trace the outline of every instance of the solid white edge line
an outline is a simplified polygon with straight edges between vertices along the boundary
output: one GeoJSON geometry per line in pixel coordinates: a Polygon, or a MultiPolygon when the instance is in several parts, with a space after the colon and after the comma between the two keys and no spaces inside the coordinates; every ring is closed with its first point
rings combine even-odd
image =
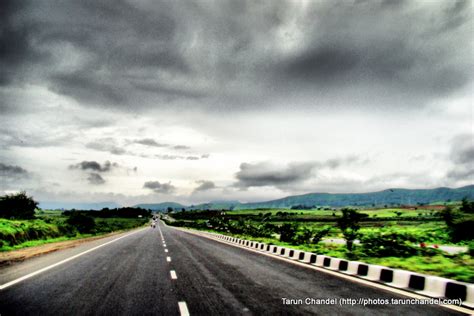
{"type": "Polygon", "coordinates": [[[178,305],[180,313],[181,316],[189,316],[190,314],[189,315],[189,310],[188,310],[186,302],[182,301],[177,303],[179,304],[178,305]]]}
{"type": "Polygon", "coordinates": [[[177,279],[177,275],[175,271],[176,270],[171,270],[170,273],[171,279],[177,279]]]}
{"type": "Polygon", "coordinates": [[[166,257],[166,261],[169,262],[171,262],[171,257],[167,256],[169,257],[166,257]]]}
{"type": "Polygon", "coordinates": [[[141,230],[135,231],[105,243],[85,251],[68,258],[46,267],[16,279],[1,285],[0,286],[0,290],[2,290],[32,277],[46,271],[63,264],[79,257],[85,254],[89,253],[107,245],[108,245],[121,239],[127,237],[136,233],[142,231],[142,228],[141,230]]]}
{"type": "MultiPolygon", "coordinates": [[[[202,234],[197,231],[169,226],[167,227],[191,234],[199,236],[225,244],[266,256],[311,269],[336,276],[356,283],[360,283],[364,285],[377,288],[412,298],[420,299],[426,299],[431,297],[421,295],[416,293],[405,291],[385,285],[373,282],[335,271],[326,269],[313,265],[294,260],[269,253],[264,252],[229,242],[202,234]]],[[[438,307],[449,309],[464,313],[468,315],[473,315],[472,309],[465,307],[454,305],[435,305],[438,307]]]]}

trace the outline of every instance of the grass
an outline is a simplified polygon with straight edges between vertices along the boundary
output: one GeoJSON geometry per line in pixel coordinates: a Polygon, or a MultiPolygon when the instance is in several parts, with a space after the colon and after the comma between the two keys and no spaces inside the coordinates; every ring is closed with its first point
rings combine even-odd
{"type": "MultiPolygon", "coordinates": [[[[225,232],[217,231],[210,229],[201,229],[206,231],[223,234],[243,239],[281,246],[328,256],[350,260],[356,260],[372,264],[376,264],[398,269],[402,269],[430,275],[434,275],[465,282],[474,283],[474,258],[467,254],[451,255],[447,255],[433,250],[433,253],[429,255],[417,255],[403,258],[397,257],[392,257],[376,258],[367,256],[360,252],[357,246],[352,254],[348,253],[344,245],[338,244],[325,244],[327,243],[295,245],[287,242],[282,242],[276,238],[270,238],[254,237],[242,234],[232,234],[225,232]]],[[[430,240],[442,242],[447,240],[444,223],[422,223],[417,226],[396,227],[402,231],[420,234],[430,240]]],[[[335,227],[334,232],[338,237],[342,237],[335,227]]],[[[366,232],[375,229],[372,227],[365,228],[366,232]]],[[[363,227],[360,232],[365,232],[363,227]]]]}
{"type": "Polygon", "coordinates": [[[67,217],[55,215],[47,215],[43,214],[38,219],[30,220],[14,220],[0,219],[0,251],[7,251],[30,247],[53,242],[77,239],[108,233],[115,231],[126,230],[141,226],[147,223],[149,219],[139,218],[95,218],[96,224],[94,230],[87,234],[78,232],[75,228],[65,223],[67,217]]]}

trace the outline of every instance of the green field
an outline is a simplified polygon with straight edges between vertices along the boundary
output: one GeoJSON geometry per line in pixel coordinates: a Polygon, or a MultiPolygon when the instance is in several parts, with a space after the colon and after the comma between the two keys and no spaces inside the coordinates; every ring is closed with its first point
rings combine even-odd
{"type": "Polygon", "coordinates": [[[171,213],[173,221],[166,221],[172,225],[207,230],[251,240],[280,245],[302,250],[351,260],[355,260],[445,277],[467,282],[474,283],[474,266],[472,233],[466,233],[471,222],[472,215],[460,211],[457,202],[454,217],[458,221],[464,218],[469,224],[447,224],[443,207],[437,205],[425,207],[421,209],[403,208],[358,209],[356,213],[365,214],[357,223],[356,239],[361,239],[361,243],[354,245],[351,250],[343,244],[319,242],[324,239],[334,239],[345,240],[345,235],[338,223],[343,213],[341,209],[324,209],[300,210],[274,209],[218,211],[194,211],[171,213]],[[468,253],[449,254],[425,245],[431,246],[448,245],[470,245],[468,253]],[[464,236],[472,236],[461,240],[453,233],[453,229],[464,229],[464,236]],[[317,241],[307,236],[319,236],[320,232],[323,237],[317,241]],[[283,235],[288,233],[294,234],[287,240],[283,240],[283,235]]]}

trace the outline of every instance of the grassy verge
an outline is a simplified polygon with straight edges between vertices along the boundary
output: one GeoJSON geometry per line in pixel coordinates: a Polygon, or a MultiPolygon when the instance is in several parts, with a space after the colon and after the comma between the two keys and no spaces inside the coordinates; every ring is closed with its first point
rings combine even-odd
{"type": "Polygon", "coordinates": [[[95,221],[95,228],[89,233],[81,233],[73,226],[66,224],[65,218],[59,216],[54,218],[44,218],[32,220],[14,220],[0,219],[0,252],[15,250],[27,247],[31,247],[45,244],[55,242],[79,239],[106,234],[112,232],[132,229],[144,225],[149,220],[134,218],[97,218],[95,221]]]}

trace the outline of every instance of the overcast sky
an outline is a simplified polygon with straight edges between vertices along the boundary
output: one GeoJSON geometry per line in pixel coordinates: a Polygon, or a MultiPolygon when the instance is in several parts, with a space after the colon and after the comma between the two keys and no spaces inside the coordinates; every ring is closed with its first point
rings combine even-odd
{"type": "Polygon", "coordinates": [[[238,0],[200,1],[0,1],[0,155],[1,193],[25,190],[41,201],[99,202],[112,200],[125,206],[140,202],[176,201],[189,204],[217,200],[258,201],[311,192],[367,192],[392,188],[429,188],[441,186],[458,187],[474,183],[473,58],[473,1],[242,1],[238,0]]]}

